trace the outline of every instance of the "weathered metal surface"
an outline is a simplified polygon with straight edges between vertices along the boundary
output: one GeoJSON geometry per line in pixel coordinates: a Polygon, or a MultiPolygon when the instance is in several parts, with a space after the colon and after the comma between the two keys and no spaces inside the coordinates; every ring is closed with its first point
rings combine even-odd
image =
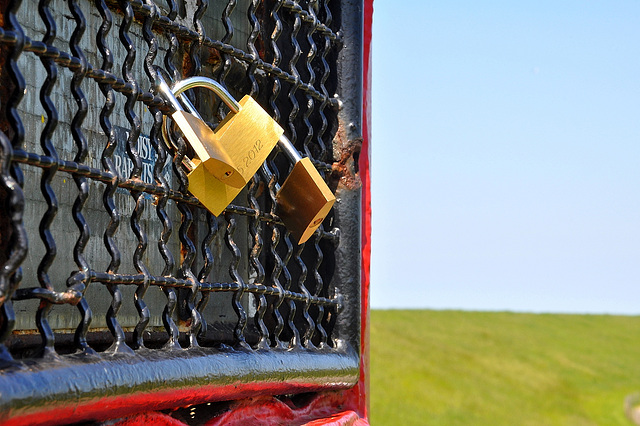
{"type": "Polygon", "coordinates": [[[281,424],[320,425],[367,425],[357,414],[354,407],[347,398],[344,391],[326,391],[321,393],[310,393],[297,396],[261,397],[256,397],[230,403],[225,407],[213,407],[205,405],[191,407],[180,413],[171,413],[172,417],[183,420],[187,424],[196,424],[206,422],[207,426],[273,425],[281,424]],[[222,414],[216,415],[214,409],[223,410],[222,414]]]}
{"type": "Polygon", "coordinates": [[[192,406],[164,414],[157,412],[151,412],[129,416],[108,422],[110,426],[144,426],[151,424],[161,426],[183,426],[190,425],[225,426],[242,426],[246,425],[261,426],[292,424],[310,426],[368,426],[368,421],[357,414],[357,409],[350,402],[345,391],[326,391],[319,393],[308,393],[300,395],[260,396],[224,403],[210,403],[192,406]]]}
{"type": "MultiPolygon", "coordinates": [[[[369,308],[371,220],[370,156],[371,108],[371,56],[373,0],[345,1],[341,6],[348,9],[346,20],[341,27],[350,29],[352,33],[342,33],[343,40],[352,42],[349,46],[345,46],[341,55],[347,56],[351,54],[354,65],[346,81],[341,77],[341,82],[361,91],[359,96],[353,98],[358,100],[354,119],[341,114],[341,127],[345,130],[343,134],[339,129],[338,136],[339,140],[336,145],[345,147],[344,152],[358,152],[358,156],[354,160],[357,176],[362,184],[361,191],[360,220],[361,226],[360,265],[361,269],[360,282],[360,324],[359,331],[360,367],[358,384],[347,392],[349,401],[356,406],[358,414],[366,420],[369,410],[369,308]],[[358,52],[349,52],[353,49],[358,52]],[[362,81],[358,85],[357,80],[362,81]]],[[[349,187],[349,183],[354,181],[348,173],[346,179],[341,179],[345,187],[349,187]]],[[[344,59],[339,62],[345,64],[344,59]]],[[[349,157],[343,154],[342,158],[349,157]]]]}
{"type": "Polygon", "coordinates": [[[357,380],[358,354],[347,348],[336,350],[313,350],[301,349],[289,351],[275,350],[258,351],[226,350],[219,351],[205,348],[193,348],[186,351],[149,351],[135,355],[93,356],[79,355],[65,358],[64,362],[56,361],[33,363],[24,362],[5,369],[0,378],[0,423],[8,425],[26,425],[67,423],[104,418],[105,414],[113,418],[140,411],[159,410],[216,401],[226,401],[251,396],[284,394],[353,387],[357,380]]]}
{"type": "MultiPolygon", "coordinates": [[[[354,215],[354,211],[360,211],[362,199],[361,185],[346,185],[340,180],[336,189],[335,226],[340,229],[341,236],[336,255],[336,273],[333,282],[340,295],[343,307],[338,317],[336,326],[342,336],[355,347],[360,347],[361,255],[361,235],[362,223],[360,214],[354,215]]],[[[345,45],[340,52],[338,63],[338,70],[340,77],[337,90],[341,104],[339,110],[340,126],[342,130],[339,138],[343,143],[333,143],[334,158],[343,164],[345,155],[354,155],[352,145],[362,139],[362,37],[363,2],[359,0],[343,0],[340,7],[341,36],[345,45]]]]}

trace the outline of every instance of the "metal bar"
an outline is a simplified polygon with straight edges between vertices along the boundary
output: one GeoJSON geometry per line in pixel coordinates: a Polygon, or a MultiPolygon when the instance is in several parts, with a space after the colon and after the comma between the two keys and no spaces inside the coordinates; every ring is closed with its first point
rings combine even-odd
{"type": "MultiPolygon", "coordinates": [[[[355,174],[355,170],[350,170],[351,176],[347,175],[340,182],[336,191],[335,217],[334,226],[340,229],[340,242],[335,253],[336,274],[332,283],[343,300],[344,306],[337,321],[338,333],[355,347],[360,346],[361,255],[361,215],[353,215],[354,211],[360,212],[362,191],[361,184],[356,178],[354,184],[346,184],[355,174]]],[[[349,158],[355,160],[354,156],[358,151],[362,137],[362,92],[363,52],[362,48],[363,30],[363,0],[342,0],[341,5],[341,28],[346,45],[341,51],[337,63],[340,76],[338,91],[342,103],[339,113],[340,128],[336,137],[334,150],[338,159],[349,158]]]]}
{"type": "Polygon", "coordinates": [[[358,381],[358,355],[351,347],[343,347],[338,350],[309,350],[305,349],[260,351],[230,350],[219,351],[205,348],[194,348],[183,351],[158,351],[142,355],[122,355],[101,357],[71,356],[55,362],[41,362],[35,365],[17,364],[0,374],[0,423],[7,426],[50,424],[63,419],[67,423],[104,419],[105,409],[113,419],[138,411],[159,410],[208,402],[232,400],[252,396],[331,390],[350,388],[358,381]]]}

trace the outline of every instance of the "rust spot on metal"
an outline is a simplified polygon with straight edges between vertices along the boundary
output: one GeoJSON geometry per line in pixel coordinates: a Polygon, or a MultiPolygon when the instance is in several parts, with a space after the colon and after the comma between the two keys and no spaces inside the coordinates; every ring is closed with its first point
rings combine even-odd
{"type": "Polygon", "coordinates": [[[82,293],[78,291],[73,290],[69,290],[61,294],[60,303],[69,304],[74,305],[74,306],[78,304],[82,298],[82,293]]]}
{"type": "Polygon", "coordinates": [[[256,198],[260,198],[264,192],[265,194],[266,192],[267,188],[264,182],[262,181],[260,181],[256,190],[255,196],[256,198]]]}
{"type": "Polygon", "coordinates": [[[207,64],[211,65],[215,68],[217,65],[221,63],[221,57],[220,52],[216,49],[212,47],[207,48],[208,52],[208,56],[206,62],[207,64]]]}
{"type": "Polygon", "coordinates": [[[267,52],[266,43],[265,45],[264,37],[260,34],[257,39],[255,43],[255,46],[258,52],[259,58],[263,60],[266,60],[267,52]]]}
{"type": "Polygon", "coordinates": [[[182,68],[183,76],[190,76],[194,72],[195,66],[189,53],[190,47],[191,46],[183,46],[184,48],[184,53],[182,59],[182,68]]]}
{"type": "Polygon", "coordinates": [[[1,26],[4,28],[5,21],[4,23],[4,15],[7,7],[9,3],[9,0],[0,0],[0,26],[1,26]]]}
{"type": "Polygon", "coordinates": [[[341,185],[350,190],[359,189],[362,185],[358,172],[358,159],[362,145],[362,138],[348,139],[343,124],[341,123],[336,134],[334,145],[334,158],[338,160],[332,164],[331,180],[332,186],[341,185]]]}
{"type": "MultiPolygon", "coordinates": [[[[259,58],[266,61],[270,62],[271,58],[267,59],[267,52],[268,52],[265,40],[270,40],[270,36],[272,31],[271,28],[266,28],[266,25],[260,24],[260,30],[254,43],[254,47],[255,47],[258,53],[259,58]]],[[[264,1],[260,1],[254,13],[259,22],[264,23],[268,22],[270,18],[271,13],[267,8],[264,1]]]]}

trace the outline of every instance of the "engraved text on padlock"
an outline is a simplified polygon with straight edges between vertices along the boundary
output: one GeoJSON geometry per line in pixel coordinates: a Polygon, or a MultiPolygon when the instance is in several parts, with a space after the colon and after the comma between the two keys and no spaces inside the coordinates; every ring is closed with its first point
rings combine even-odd
{"type": "MultiPolygon", "coordinates": [[[[254,175],[273,149],[284,131],[274,119],[250,96],[246,95],[239,101],[240,109],[237,113],[230,112],[214,131],[216,136],[218,149],[223,150],[239,172],[245,185],[254,175]]],[[[215,168],[223,165],[211,162],[211,167],[206,167],[215,175],[220,172],[215,168]]]]}

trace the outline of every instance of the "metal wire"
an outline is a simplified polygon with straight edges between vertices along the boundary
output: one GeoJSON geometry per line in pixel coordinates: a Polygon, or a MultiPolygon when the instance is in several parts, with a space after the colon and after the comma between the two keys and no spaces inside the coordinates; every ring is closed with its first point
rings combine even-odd
{"type": "MultiPolygon", "coordinates": [[[[219,16],[212,16],[209,1],[180,5],[174,0],[159,5],[151,0],[69,0],[62,10],[58,1],[40,0],[37,6],[40,22],[25,23],[34,6],[10,0],[0,29],[1,81],[6,88],[0,92],[0,195],[4,208],[0,220],[0,357],[6,361],[25,357],[55,359],[63,352],[126,354],[228,344],[244,349],[321,348],[334,346],[331,327],[325,329],[327,311],[337,316],[341,300],[330,295],[331,269],[321,267],[326,256],[333,256],[337,233],[321,227],[312,242],[296,247],[275,213],[275,193],[292,166],[287,155],[275,151],[266,162],[264,175],[255,175],[244,192],[216,219],[188,191],[188,179],[181,163],[190,148],[180,136],[174,134],[175,146],[167,146],[162,136],[163,114],[171,110],[162,98],[152,92],[160,65],[175,82],[196,74],[212,77],[233,94],[251,94],[280,122],[297,151],[311,157],[321,172],[331,171],[331,141],[337,128],[337,99],[329,95],[337,64],[331,61],[342,42],[333,29],[329,0],[228,1],[219,16]],[[10,336],[17,333],[37,333],[42,340],[32,352],[12,347],[10,336]],[[70,332],[70,322],[75,330],[74,349],[60,349],[57,338],[70,332]],[[93,334],[105,328],[112,338],[97,345],[93,334]],[[224,34],[219,40],[208,36],[215,28],[210,25],[222,25],[224,34]],[[63,228],[69,210],[76,230],[63,228]],[[33,86],[39,93],[38,102],[27,96],[33,86]],[[35,185],[39,182],[40,194],[22,191],[35,185]],[[224,335],[224,324],[232,324],[232,335],[224,335]],[[31,75],[36,64],[43,80],[31,75]],[[164,301],[151,290],[160,287],[164,301]],[[36,261],[35,271],[22,265],[36,261]]],[[[224,119],[225,107],[200,92],[192,91],[190,101],[213,122],[224,119]]]]}

